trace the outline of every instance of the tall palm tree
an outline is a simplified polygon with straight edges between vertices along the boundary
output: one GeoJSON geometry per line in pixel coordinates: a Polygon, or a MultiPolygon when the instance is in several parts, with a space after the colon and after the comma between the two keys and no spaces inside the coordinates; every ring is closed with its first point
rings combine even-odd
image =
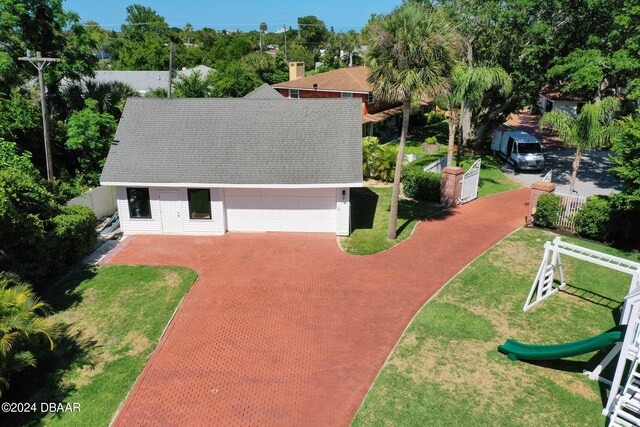
{"type": "Polygon", "coordinates": [[[477,113],[486,95],[493,91],[497,91],[503,96],[507,96],[511,93],[513,85],[511,77],[504,69],[498,66],[482,66],[469,68],[466,62],[459,62],[452,71],[450,89],[445,98],[449,115],[449,134],[447,158],[447,166],[451,166],[456,132],[461,121],[461,111],[464,106],[472,115],[477,113]]]}
{"type": "Polygon", "coordinates": [[[393,185],[389,228],[387,238],[391,240],[396,239],[399,190],[405,143],[408,130],[411,104],[422,100],[427,96],[436,97],[442,95],[448,87],[448,81],[456,56],[458,37],[453,27],[444,15],[430,5],[410,2],[373,21],[366,32],[369,47],[364,61],[370,69],[369,81],[373,88],[373,93],[376,99],[389,102],[402,102],[403,121],[393,185]]]}
{"type": "Polygon", "coordinates": [[[554,110],[544,114],[539,122],[539,127],[548,126],[555,131],[567,146],[575,147],[576,151],[572,167],[572,172],[569,191],[573,194],[576,179],[582,157],[583,151],[608,145],[615,141],[619,131],[615,119],[616,114],[620,111],[620,102],[617,98],[607,97],[599,101],[584,105],[580,113],[575,118],[560,110],[554,110]]]}
{"type": "Polygon", "coordinates": [[[55,337],[59,334],[59,328],[54,324],[48,321],[45,317],[49,310],[48,306],[39,300],[28,285],[18,280],[16,276],[5,273],[0,273],[0,396],[2,389],[8,388],[10,373],[18,372],[29,366],[36,366],[36,360],[29,348],[33,341],[41,337],[46,338],[53,350],[55,337]]]}

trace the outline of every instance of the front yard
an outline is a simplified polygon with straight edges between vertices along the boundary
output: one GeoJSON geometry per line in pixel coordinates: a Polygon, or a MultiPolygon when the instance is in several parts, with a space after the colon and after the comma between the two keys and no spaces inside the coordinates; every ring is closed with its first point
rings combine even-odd
{"type": "MultiPolygon", "coordinates": [[[[570,258],[563,258],[568,287],[525,314],[522,308],[542,257],[544,242],[553,238],[553,233],[536,229],[523,229],[513,234],[481,256],[447,284],[416,316],[383,368],[353,421],[353,426],[388,425],[428,425],[439,426],[460,425],[523,426],[541,425],[568,426],[604,425],[605,419],[600,413],[606,394],[599,384],[583,375],[581,370],[593,368],[605,353],[583,355],[568,359],[533,363],[513,362],[496,350],[508,337],[529,343],[559,343],[578,340],[603,332],[615,324],[624,295],[629,291],[629,276],[570,258]]],[[[639,261],[640,255],[621,252],[604,246],[566,238],[570,242],[639,261]]]]}
{"type": "MultiPolygon", "coordinates": [[[[401,198],[399,204],[398,227],[397,239],[391,242],[386,239],[390,213],[391,195],[392,191],[391,187],[366,187],[351,190],[352,217],[352,234],[348,237],[340,238],[340,245],[348,253],[363,255],[376,253],[388,249],[405,240],[410,236],[418,222],[442,210],[440,205],[433,203],[409,200],[401,198]]],[[[482,157],[478,197],[483,197],[519,188],[522,186],[511,179],[500,170],[500,161],[489,156],[482,157]]],[[[469,169],[477,157],[464,157],[461,165],[465,170],[469,169]]]]}
{"type": "Polygon", "coordinates": [[[5,397],[12,402],[71,402],[80,404],[81,412],[52,415],[26,414],[27,418],[6,419],[5,423],[18,425],[105,426],[109,424],[119,405],[124,399],[142,370],[176,308],[196,278],[195,272],[185,268],[173,267],[125,266],[104,266],[94,270],[86,270],[48,290],[45,298],[55,312],[53,319],[63,324],[65,332],[53,353],[40,359],[38,370],[26,370],[20,379],[16,379],[5,397]]]}

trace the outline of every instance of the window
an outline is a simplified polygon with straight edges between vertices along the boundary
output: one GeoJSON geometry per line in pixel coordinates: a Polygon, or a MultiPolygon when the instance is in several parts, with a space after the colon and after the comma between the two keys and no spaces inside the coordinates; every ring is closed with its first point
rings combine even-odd
{"type": "Polygon", "coordinates": [[[151,218],[149,188],[126,188],[130,218],[149,219],[151,218]]]}
{"type": "Polygon", "coordinates": [[[341,92],[341,98],[353,98],[353,94],[348,92],[341,92]]]}
{"type": "Polygon", "coordinates": [[[212,218],[211,213],[210,189],[187,189],[188,193],[189,213],[190,219],[202,219],[209,220],[212,218]]]}
{"type": "Polygon", "coordinates": [[[372,92],[369,92],[367,98],[367,103],[370,104],[375,103],[375,98],[372,92]]]}
{"type": "Polygon", "coordinates": [[[299,90],[297,89],[289,89],[289,98],[294,99],[298,99],[299,97],[299,90]]]}

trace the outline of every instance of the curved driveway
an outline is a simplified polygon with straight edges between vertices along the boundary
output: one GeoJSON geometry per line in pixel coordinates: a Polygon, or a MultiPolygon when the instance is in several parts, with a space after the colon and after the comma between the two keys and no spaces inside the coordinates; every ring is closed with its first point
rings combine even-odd
{"type": "Polygon", "coordinates": [[[119,264],[177,265],[193,268],[199,275],[116,419],[115,425],[175,426],[180,425],[272,425],[325,426],[348,425],[388,355],[418,309],[463,267],[507,235],[523,225],[531,190],[525,188],[477,200],[437,218],[420,223],[410,239],[389,251],[371,256],[354,256],[343,253],[337,246],[335,236],[320,234],[228,234],[218,237],[171,236],[137,236],[128,238],[109,262],[119,264]]]}

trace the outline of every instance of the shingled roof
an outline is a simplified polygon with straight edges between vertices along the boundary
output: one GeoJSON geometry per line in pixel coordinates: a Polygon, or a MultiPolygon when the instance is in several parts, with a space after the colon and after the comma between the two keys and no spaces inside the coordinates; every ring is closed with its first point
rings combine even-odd
{"type": "Polygon", "coordinates": [[[251,92],[244,96],[244,98],[251,99],[283,99],[282,95],[268,84],[264,82],[263,84],[251,92]]]}
{"type": "Polygon", "coordinates": [[[331,90],[366,93],[371,92],[373,87],[367,81],[369,74],[369,68],[364,66],[356,66],[358,67],[343,68],[313,75],[294,80],[272,85],[275,88],[316,89],[313,84],[317,84],[317,90],[331,90]]]}
{"type": "Polygon", "coordinates": [[[362,182],[361,161],[361,108],[359,99],[306,99],[293,102],[284,98],[278,100],[230,99],[203,98],[199,99],[173,99],[131,98],[127,102],[102,173],[101,182],[106,185],[157,184],[198,184],[214,186],[263,185],[283,185],[354,184],[362,182]]]}

